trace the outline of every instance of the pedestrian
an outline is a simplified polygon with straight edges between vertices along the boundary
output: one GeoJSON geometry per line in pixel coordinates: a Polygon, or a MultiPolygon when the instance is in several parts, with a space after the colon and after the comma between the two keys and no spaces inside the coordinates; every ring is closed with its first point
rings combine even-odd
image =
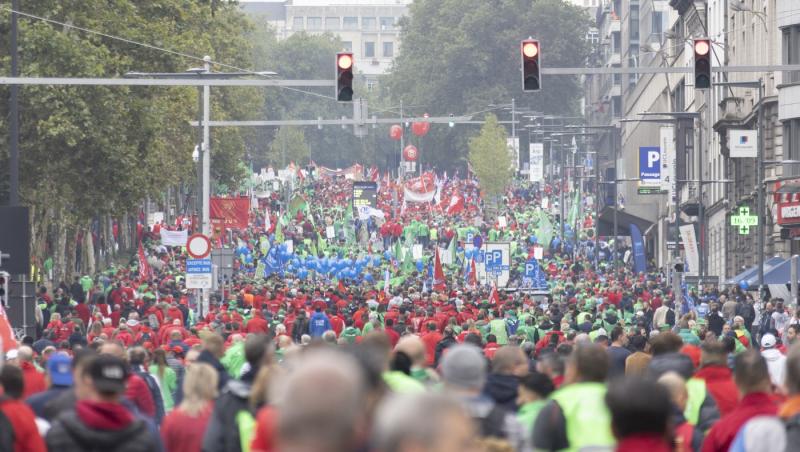
{"type": "Polygon", "coordinates": [[[517,412],[518,387],[519,379],[528,373],[528,361],[523,352],[518,346],[504,346],[497,351],[491,364],[491,371],[488,375],[486,383],[483,389],[483,393],[490,398],[499,406],[510,412],[517,412]]]}
{"type": "Polygon", "coordinates": [[[775,388],[781,388],[784,384],[784,376],[786,368],[786,358],[781,351],[776,348],[777,344],[777,338],[772,334],[765,334],[761,339],[761,345],[762,349],[761,354],[766,361],[772,383],[775,388]]]}
{"type": "Polygon", "coordinates": [[[729,413],[721,418],[709,431],[703,446],[702,452],[727,452],[739,429],[750,419],[762,415],[773,416],[777,414],[777,406],[771,397],[772,385],[766,361],[757,350],[749,350],[740,354],[735,358],[734,379],[740,396],[740,400],[736,407],[729,413]]]}
{"type": "Polygon", "coordinates": [[[161,435],[165,448],[169,452],[201,452],[203,439],[214,405],[214,400],[217,396],[217,384],[218,374],[210,365],[203,363],[194,363],[187,367],[184,377],[182,390],[183,398],[181,403],[165,417],[161,429],[161,435]]]}
{"type": "Polygon", "coordinates": [[[651,380],[641,377],[625,377],[610,383],[605,399],[611,418],[611,428],[617,441],[615,452],[675,452],[670,439],[671,434],[670,429],[671,401],[669,393],[665,387],[651,380]]]}
{"type": "Polygon", "coordinates": [[[135,417],[121,402],[129,372],[127,362],[116,356],[105,354],[90,358],[75,382],[79,399],[74,409],[63,413],[54,421],[46,436],[47,450],[63,452],[82,452],[88,450],[101,450],[111,452],[151,452],[158,449],[159,443],[144,421],[135,417]]]}
{"type": "Polygon", "coordinates": [[[47,373],[47,378],[50,383],[50,387],[46,391],[33,395],[25,400],[28,405],[39,418],[45,418],[44,410],[47,404],[58,397],[63,393],[71,388],[73,384],[72,365],[72,359],[66,352],[57,352],[50,357],[46,363],[47,373]]]}

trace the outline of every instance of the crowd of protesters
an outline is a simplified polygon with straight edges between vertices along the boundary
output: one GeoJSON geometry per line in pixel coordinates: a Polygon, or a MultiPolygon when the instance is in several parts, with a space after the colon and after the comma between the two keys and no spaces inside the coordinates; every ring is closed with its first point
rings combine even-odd
{"type": "MultiPolygon", "coordinates": [[[[384,189],[379,196],[385,219],[366,221],[365,243],[349,237],[345,208],[347,188],[343,182],[318,180],[301,185],[307,200],[330,209],[302,208],[283,222],[281,202],[270,202],[271,219],[255,213],[251,228],[227,235],[231,246],[244,246],[249,253],[239,253],[235,272],[203,313],[181,277],[186,256],[181,249],[159,246],[156,234],[143,233],[151,268],[145,275],[140,260],[51,288],[41,287],[37,299],[37,333],[7,346],[0,376],[0,451],[364,451],[387,452],[416,451],[785,451],[800,450],[800,320],[795,306],[732,289],[687,290],[679,303],[659,272],[634,274],[619,254],[593,249],[593,242],[575,230],[571,247],[550,239],[541,262],[550,282],[547,292],[506,291],[471,283],[461,230],[473,228],[482,236],[516,240],[515,263],[527,260],[537,244],[530,231],[543,236],[541,211],[558,226],[559,217],[541,206],[558,188],[518,186],[509,191],[499,214],[507,217],[507,224],[481,222],[483,208],[474,182],[452,180],[442,185],[445,194],[458,193],[466,199],[462,210],[451,215],[432,206],[398,208],[384,189]],[[294,236],[298,252],[325,254],[318,246],[327,225],[335,225],[329,252],[347,255],[374,244],[386,250],[407,238],[428,250],[458,242],[458,260],[448,269],[445,281],[434,284],[424,270],[404,268],[398,257],[368,267],[391,274],[393,283],[357,278],[305,277],[288,269],[264,277],[258,268],[260,237],[294,236]]],[[[590,229],[592,217],[579,221],[590,229]]]]}

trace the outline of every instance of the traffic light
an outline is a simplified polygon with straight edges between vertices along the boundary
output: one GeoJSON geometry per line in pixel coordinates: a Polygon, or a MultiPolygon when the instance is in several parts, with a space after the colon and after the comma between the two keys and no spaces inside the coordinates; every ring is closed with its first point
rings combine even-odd
{"type": "Polygon", "coordinates": [[[338,52],[336,58],[337,82],[337,101],[342,102],[351,102],[354,94],[353,85],[354,76],[353,73],[353,52],[338,52]]]}
{"type": "Polygon", "coordinates": [[[694,58],[694,81],[695,89],[706,89],[711,87],[711,41],[707,38],[699,38],[693,40],[694,58]]]}
{"type": "Polygon", "coordinates": [[[4,307],[8,308],[8,299],[7,299],[9,292],[8,287],[10,280],[10,275],[5,272],[0,272],[0,304],[4,307]]]}
{"type": "Polygon", "coordinates": [[[530,39],[521,40],[521,56],[523,91],[539,91],[541,87],[540,64],[540,47],[539,40],[530,39]]]}

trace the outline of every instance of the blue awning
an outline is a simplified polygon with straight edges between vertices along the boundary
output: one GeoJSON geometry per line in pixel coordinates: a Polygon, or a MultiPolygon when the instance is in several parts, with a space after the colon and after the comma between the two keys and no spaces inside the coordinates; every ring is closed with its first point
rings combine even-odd
{"type": "MultiPolygon", "coordinates": [[[[791,259],[786,259],[785,261],[770,270],[764,274],[764,283],[768,285],[773,284],[791,284],[791,259]]],[[[800,281],[799,277],[797,281],[800,281]]]]}
{"type": "MultiPolygon", "coordinates": [[[[735,285],[739,285],[741,281],[747,281],[748,285],[754,287],[758,282],[758,266],[756,265],[744,271],[732,278],[727,280],[724,284],[735,285]]],[[[767,279],[766,274],[773,269],[786,261],[784,258],[776,257],[772,257],[764,262],[765,284],[767,279]]]]}

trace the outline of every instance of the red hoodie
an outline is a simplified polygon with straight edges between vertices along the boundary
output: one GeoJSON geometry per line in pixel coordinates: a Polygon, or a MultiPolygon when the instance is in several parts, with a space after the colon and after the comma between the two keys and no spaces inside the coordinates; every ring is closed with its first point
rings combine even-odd
{"type": "Polygon", "coordinates": [[[636,434],[620,439],[616,447],[616,452],[640,452],[644,451],[651,452],[672,452],[673,449],[663,436],[647,433],[645,434],[636,434]]]}
{"type": "Polygon", "coordinates": [[[778,406],[769,394],[765,393],[752,393],[744,396],[737,406],[727,415],[722,417],[710,430],[703,444],[702,452],[727,452],[736,435],[741,427],[749,420],[754,417],[761,415],[775,416],[777,413],[778,406]]]}
{"type": "Polygon", "coordinates": [[[14,452],[46,452],[47,448],[43,439],[39,434],[35,420],[35,416],[32,410],[23,402],[9,398],[2,398],[0,401],[0,411],[8,420],[13,430],[14,452]]]}
{"type": "Polygon", "coordinates": [[[25,361],[21,362],[21,368],[23,375],[24,383],[24,387],[22,399],[27,399],[28,397],[37,393],[45,391],[47,387],[44,375],[38,371],[32,363],[25,361]]]}
{"type": "Polygon", "coordinates": [[[732,373],[730,369],[725,366],[719,365],[711,365],[703,367],[696,372],[694,377],[700,379],[705,380],[707,388],[718,406],[721,416],[725,416],[735,408],[738,402],[738,390],[733,380],[732,373]]]}

